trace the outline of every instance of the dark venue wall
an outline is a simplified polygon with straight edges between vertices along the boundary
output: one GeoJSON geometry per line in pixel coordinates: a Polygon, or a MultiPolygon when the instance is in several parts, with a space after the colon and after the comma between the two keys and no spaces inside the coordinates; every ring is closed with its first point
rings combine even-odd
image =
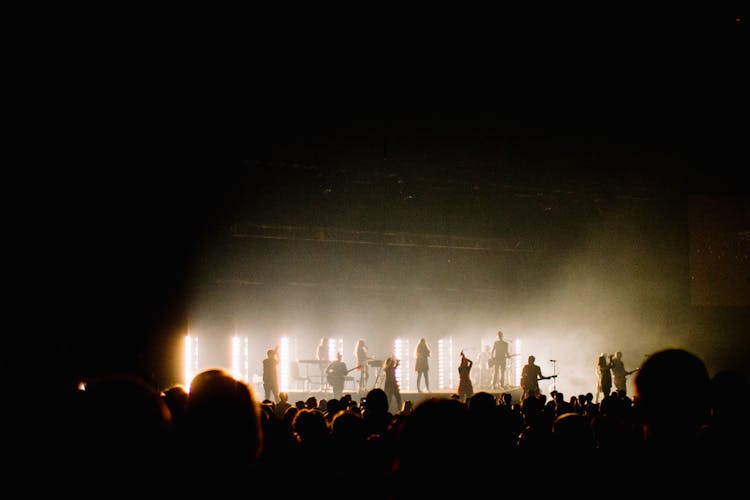
{"type": "Polygon", "coordinates": [[[226,61],[182,56],[170,68],[111,59],[104,69],[113,77],[124,68],[152,76],[149,86],[109,79],[87,92],[74,89],[79,105],[59,104],[58,117],[76,116],[74,131],[60,117],[52,156],[59,167],[44,172],[51,279],[42,292],[64,336],[54,340],[53,364],[67,379],[119,369],[139,371],[163,386],[180,379],[179,339],[192,328],[214,333],[217,346],[235,329],[253,330],[270,348],[278,334],[305,325],[307,335],[300,349],[309,353],[323,332],[339,331],[348,337],[371,336],[373,348],[385,352],[393,332],[451,333],[472,343],[507,325],[541,345],[552,330],[563,345],[587,342],[593,351],[626,349],[632,361],[666,343],[686,344],[702,354],[713,367],[744,368],[747,339],[747,192],[739,176],[748,135],[740,96],[747,83],[737,64],[746,30],[727,16],[642,17],[634,15],[617,19],[502,18],[499,27],[484,24],[458,40],[426,32],[420,44],[404,30],[381,44],[366,39],[383,31],[366,29],[345,52],[340,39],[297,45],[291,37],[257,58],[252,49],[226,61]],[[731,266],[715,270],[716,257],[697,252],[716,238],[731,256],[731,266]]]}

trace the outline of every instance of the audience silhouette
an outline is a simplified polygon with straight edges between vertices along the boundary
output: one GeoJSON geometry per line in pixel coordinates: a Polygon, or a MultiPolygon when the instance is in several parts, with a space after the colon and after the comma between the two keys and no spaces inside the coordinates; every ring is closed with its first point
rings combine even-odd
{"type": "MultiPolygon", "coordinates": [[[[123,485],[123,492],[145,487],[154,477],[142,471],[157,471],[161,475],[191,471],[190,480],[175,490],[187,493],[194,487],[210,487],[227,492],[241,483],[293,470],[307,485],[326,477],[368,477],[367,497],[375,498],[404,498],[441,492],[444,476],[464,482],[502,472],[512,483],[501,490],[515,495],[539,476],[539,467],[547,463],[560,475],[592,474],[591,486],[606,487],[614,472],[637,474],[638,479],[675,492],[717,484],[737,484],[741,478],[742,460],[738,460],[749,441],[745,403],[749,383],[738,373],[723,370],[711,378],[702,360],[687,350],[672,348],[652,353],[637,370],[632,401],[622,389],[604,395],[600,403],[592,403],[592,393],[575,396],[566,401],[562,392],[553,391],[550,398],[533,392],[515,404],[509,392],[497,397],[484,391],[468,396],[465,401],[452,397],[430,397],[404,410],[389,411],[389,394],[383,389],[371,388],[359,405],[348,396],[318,401],[314,396],[290,404],[287,393],[281,393],[279,402],[268,400],[259,403],[253,388],[219,367],[198,372],[187,388],[178,384],[160,391],[144,379],[124,373],[84,380],[60,410],[55,449],[68,451],[50,454],[63,464],[64,487],[91,494],[101,482],[123,485]],[[675,385],[675,374],[680,373],[680,383],[675,385]]],[[[492,494],[500,487],[491,482],[474,487],[476,494],[492,494]]]]}
{"type": "Polygon", "coordinates": [[[202,480],[213,486],[218,478],[224,478],[229,475],[242,474],[253,478],[256,464],[263,450],[263,441],[261,407],[252,389],[247,383],[237,380],[228,372],[222,369],[217,368],[202,371],[193,378],[189,391],[180,443],[180,458],[185,461],[182,470],[190,470],[196,466],[200,467],[201,475],[190,479],[197,482],[202,480]]]}

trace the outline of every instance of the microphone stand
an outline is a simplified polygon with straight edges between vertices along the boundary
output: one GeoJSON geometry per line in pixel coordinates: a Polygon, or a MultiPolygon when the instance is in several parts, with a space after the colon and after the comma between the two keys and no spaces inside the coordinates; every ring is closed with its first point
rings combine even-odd
{"type": "Polygon", "coordinates": [[[557,360],[553,359],[549,361],[553,364],[553,383],[552,390],[555,391],[556,391],[556,361],[557,360]]]}

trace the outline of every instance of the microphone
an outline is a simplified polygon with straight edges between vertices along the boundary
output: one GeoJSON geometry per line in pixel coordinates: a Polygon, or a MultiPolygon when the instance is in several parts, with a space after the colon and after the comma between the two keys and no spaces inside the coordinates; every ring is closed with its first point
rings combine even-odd
{"type": "Polygon", "coordinates": [[[553,363],[557,361],[553,359],[551,359],[550,362],[554,362],[553,363]]]}

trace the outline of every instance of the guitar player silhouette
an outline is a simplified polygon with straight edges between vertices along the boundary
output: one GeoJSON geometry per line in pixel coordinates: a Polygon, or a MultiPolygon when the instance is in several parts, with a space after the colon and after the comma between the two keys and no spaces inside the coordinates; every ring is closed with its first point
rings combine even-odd
{"type": "Polygon", "coordinates": [[[543,375],[539,366],[535,364],[535,356],[531,355],[528,358],[528,363],[523,368],[521,374],[521,385],[523,392],[521,399],[522,401],[529,397],[538,397],[540,394],[540,389],[538,383],[541,380],[556,378],[558,375],[546,376],[543,375]]]}
{"type": "Polygon", "coordinates": [[[342,361],[343,356],[341,352],[336,352],[336,359],[330,363],[326,369],[326,375],[328,383],[331,385],[334,399],[341,399],[343,392],[346,376],[352,371],[360,367],[358,366],[348,370],[346,363],[342,361]]]}

